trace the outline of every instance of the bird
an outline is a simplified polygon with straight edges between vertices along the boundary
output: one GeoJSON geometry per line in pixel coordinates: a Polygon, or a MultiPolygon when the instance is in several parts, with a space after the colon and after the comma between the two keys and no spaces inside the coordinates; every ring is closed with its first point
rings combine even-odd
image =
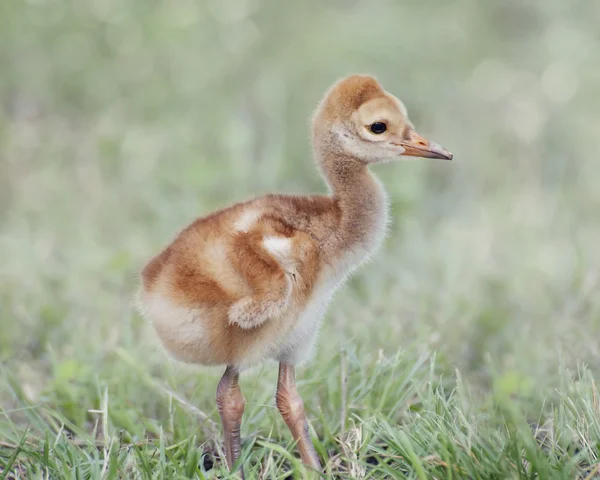
{"type": "Polygon", "coordinates": [[[223,429],[223,449],[230,471],[240,456],[241,446],[240,430],[246,401],[239,384],[240,373],[264,361],[273,360],[279,363],[275,403],[295,442],[303,464],[319,472],[321,464],[310,437],[308,420],[296,384],[296,367],[311,357],[321,323],[334,292],[380,248],[386,234],[388,222],[388,201],[383,185],[370,170],[371,165],[412,157],[452,160],[453,154],[417,133],[402,102],[382,87],[375,76],[355,74],[337,80],[327,91],[312,115],[312,141],[313,159],[328,188],[328,193],[311,195],[269,194],[241,201],[197,219],[177,234],[172,242],[149,261],[142,271],[138,302],[139,311],[151,324],[165,350],[176,359],[185,363],[225,366],[224,373],[216,389],[216,402],[223,429]]]}

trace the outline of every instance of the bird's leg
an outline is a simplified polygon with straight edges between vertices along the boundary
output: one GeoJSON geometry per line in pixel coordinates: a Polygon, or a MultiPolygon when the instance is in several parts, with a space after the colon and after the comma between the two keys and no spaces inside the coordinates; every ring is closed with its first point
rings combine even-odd
{"type": "Polygon", "coordinates": [[[311,440],[308,428],[308,422],[305,414],[303,402],[297,391],[295,377],[295,366],[280,362],[276,399],[277,407],[297,444],[302,461],[308,466],[316,470],[320,470],[321,468],[319,460],[311,440]]]}
{"type": "Polygon", "coordinates": [[[237,370],[232,366],[228,366],[223,376],[218,385],[216,397],[218,409],[221,418],[223,429],[224,443],[224,447],[227,463],[230,471],[240,455],[241,451],[240,432],[242,416],[244,411],[245,403],[245,399],[238,384],[239,374],[237,370]]]}

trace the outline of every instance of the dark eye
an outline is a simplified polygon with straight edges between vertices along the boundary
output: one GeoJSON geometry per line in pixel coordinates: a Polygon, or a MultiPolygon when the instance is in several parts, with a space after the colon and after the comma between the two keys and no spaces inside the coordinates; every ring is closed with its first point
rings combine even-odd
{"type": "Polygon", "coordinates": [[[384,133],[387,129],[387,127],[385,123],[381,122],[376,122],[370,125],[370,131],[375,134],[380,134],[384,133]]]}

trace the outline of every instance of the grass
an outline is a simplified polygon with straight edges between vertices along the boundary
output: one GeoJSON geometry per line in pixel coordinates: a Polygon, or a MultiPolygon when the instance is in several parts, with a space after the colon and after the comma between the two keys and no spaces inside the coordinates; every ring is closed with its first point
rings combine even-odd
{"type": "MultiPolygon", "coordinates": [[[[298,379],[327,478],[537,478],[600,479],[600,407],[595,379],[600,371],[598,336],[600,327],[599,172],[597,162],[600,98],[597,8],[593,1],[564,9],[561,2],[393,2],[341,4],[316,2],[206,2],[29,0],[0,6],[0,288],[0,479],[228,478],[221,459],[219,422],[214,396],[221,369],[185,366],[166,358],[150,327],[132,311],[139,269],[181,228],[197,216],[236,200],[269,191],[304,192],[324,190],[311,164],[306,121],[323,90],[336,78],[352,71],[371,71],[406,102],[417,129],[455,152],[454,162],[421,161],[376,168],[389,192],[394,222],[383,250],[335,298],[324,323],[315,358],[299,369],[298,379]]],[[[242,432],[246,478],[304,478],[304,472],[274,404],[276,365],[267,363],[241,377],[247,403],[242,432]]]]}
{"type": "MultiPolygon", "coordinates": [[[[310,373],[300,386],[316,430],[315,443],[319,454],[326,459],[325,478],[595,478],[600,469],[597,456],[600,427],[600,410],[595,382],[589,370],[583,368],[575,374],[563,373],[563,387],[548,397],[541,409],[515,396],[497,390],[476,401],[460,376],[444,381],[438,373],[434,359],[426,354],[368,358],[343,353],[330,359],[326,366],[310,373]]],[[[129,378],[113,378],[114,389],[83,379],[81,405],[88,405],[81,422],[69,417],[69,410],[52,402],[31,404],[13,379],[4,379],[18,408],[4,410],[1,448],[4,474],[17,478],[226,478],[215,436],[215,409],[199,411],[207,381],[187,398],[145,374],[125,352],[117,351],[123,369],[133,368],[140,384],[147,385],[146,402],[132,403],[122,391],[129,378]],[[152,416],[141,412],[147,401],[158,411],[152,416]]],[[[261,372],[241,385],[250,397],[243,448],[243,464],[249,478],[304,478],[306,473],[293,453],[293,446],[284,432],[267,390],[258,385],[270,372],[261,372]]],[[[189,374],[183,378],[192,384],[197,375],[189,374]]]]}

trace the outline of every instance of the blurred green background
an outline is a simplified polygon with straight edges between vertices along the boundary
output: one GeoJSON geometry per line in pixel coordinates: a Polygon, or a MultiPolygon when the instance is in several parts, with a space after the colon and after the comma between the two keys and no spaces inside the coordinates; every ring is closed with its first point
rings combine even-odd
{"type": "MultiPolygon", "coordinates": [[[[219,370],[192,370],[166,359],[149,326],[131,310],[140,268],[186,224],[209,211],[263,192],[309,193],[326,191],[311,161],[309,119],[324,90],[349,73],[371,73],[404,102],[418,131],[454,152],[454,162],[416,161],[374,167],[391,195],[393,224],[383,250],[335,299],[325,320],[317,355],[303,373],[308,380],[342,350],[356,351],[355,359],[412,350],[436,352],[439,371],[452,375],[457,368],[474,388],[486,391],[496,383],[526,395],[557,382],[557,370],[584,362],[596,372],[600,369],[600,214],[600,3],[544,0],[400,2],[235,0],[219,1],[30,0],[1,2],[0,20],[0,405],[17,409],[24,401],[46,406],[84,426],[88,408],[96,408],[103,388],[108,387],[115,403],[139,405],[140,417],[161,419],[160,406],[144,376],[188,393],[196,404],[211,404],[219,370]]],[[[252,381],[273,389],[273,365],[264,368],[270,379],[252,381]]],[[[135,415],[129,424],[115,416],[115,426],[135,429],[135,415]]],[[[23,421],[16,412],[10,419],[16,425],[23,421]]]]}

